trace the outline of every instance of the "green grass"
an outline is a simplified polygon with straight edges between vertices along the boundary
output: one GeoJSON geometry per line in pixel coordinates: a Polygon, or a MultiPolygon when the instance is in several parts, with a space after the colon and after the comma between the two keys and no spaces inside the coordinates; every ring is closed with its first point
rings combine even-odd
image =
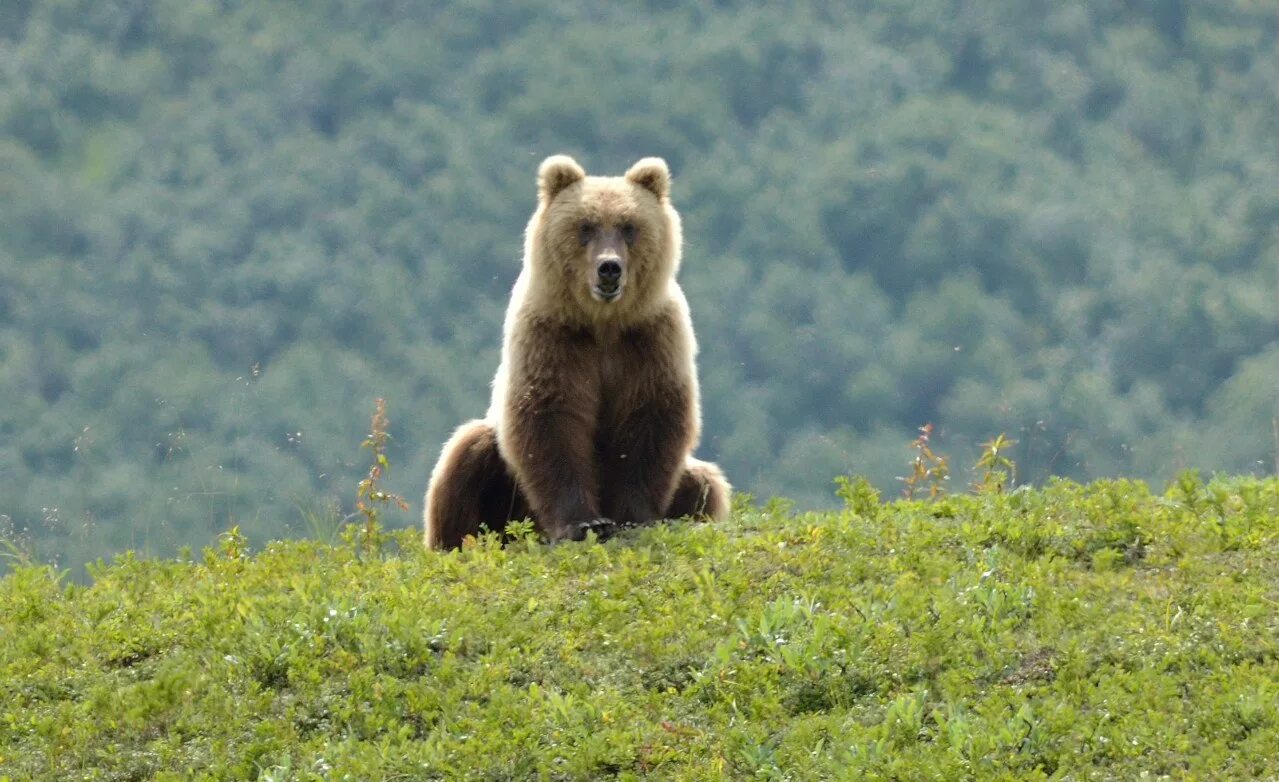
{"type": "Polygon", "coordinates": [[[503,548],[492,540],[455,554],[425,552],[412,531],[390,535],[372,555],[357,543],[277,542],[250,556],[233,536],[198,562],[124,559],[94,568],[92,585],[71,585],[48,568],[22,566],[0,582],[0,779],[635,779],[1275,779],[1279,770],[1279,481],[1240,478],[1203,484],[1191,473],[1158,496],[1139,483],[1055,484],[1042,490],[881,504],[864,482],[844,482],[845,511],[792,515],[783,504],[741,508],[722,525],[671,524],[630,532],[608,542],[544,546],[524,537],[503,548]]]}

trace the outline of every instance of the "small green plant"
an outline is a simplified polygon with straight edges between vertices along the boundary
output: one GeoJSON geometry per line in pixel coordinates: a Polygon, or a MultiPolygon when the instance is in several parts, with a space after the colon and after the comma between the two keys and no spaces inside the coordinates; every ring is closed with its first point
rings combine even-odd
{"type": "Polygon", "coordinates": [[[382,529],[380,510],[393,503],[402,511],[407,511],[410,505],[399,495],[385,491],[381,486],[381,480],[391,467],[385,451],[391,437],[388,431],[389,421],[386,415],[386,404],[384,398],[376,398],[375,411],[371,420],[371,431],[360,447],[372,450],[373,462],[366,477],[358,483],[356,509],[364,517],[360,533],[366,553],[370,553],[379,545],[382,529]]]}
{"type": "Polygon", "coordinates": [[[918,430],[920,434],[911,444],[917,453],[911,463],[911,475],[899,478],[904,484],[903,493],[906,499],[914,499],[916,492],[927,488],[928,499],[933,500],[945,494],[944,484],[949,478],[949,465],[946,457],[936,454],[931,447],[930,440],[933,430],[932,423],[927,423],[918,430]]]}
{"type": "Polygon", "coordinates": [[[330,498],[322,502],[309,501],[304,499],[294,499],[294,506],[308,537],[324,542],[332,543],[339,539],[346,520],[339,504],[336,498],[330,498]]]}
{"type": "MultiPolygon", "coordinates": [[[[0,514],[0,566],[15,567],[24,567],[31,566],[35,561],[34,545],[31,536],[24,531],[20,532],[15,529],[12,519],[8,515],[0,514]]],[[[4,572],[5,567],[0,567],[0,575],[4,572]]]]}
{"type": "Polygon", "coordinates": [[[868,518],[875,518],[880,508],[880,494],[870,481],[863,476],[838,476],[834,480],[837,487],[836,496],[843,500],[846,508],[861,516],[868,518]]]}
{"type": "Polygon", "coordinates": [[[218,536],[218,550],[226,560],[231,560],[241,559],[249,554],[248,540],[241,531],[239,526],[235,525],[229,530],[218,536]]]}
{"type": "Polygon", "coordinates": [[[972,469],[981,471],[981,479],[972,485],[973,491],[979,494],[1001,493],[1015,483],[1016,475],[1016,463],[1006,454],[1018,441],[1006,438],[1004,432],[982,444],[982,454],[972,469]]]}

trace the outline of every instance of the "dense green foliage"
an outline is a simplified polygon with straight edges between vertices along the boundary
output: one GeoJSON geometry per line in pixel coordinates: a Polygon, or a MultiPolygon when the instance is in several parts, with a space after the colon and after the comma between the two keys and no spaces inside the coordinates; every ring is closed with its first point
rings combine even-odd
{"type": "Polygon", "coordinates": [[[1239,479],[1205,485],[1188,473],[1160,497],[1134,482],[1055,483],[1044,489],[881,505],[868,483],[845,482],[843,511],[789,515],[781,508],[741,507],[725,525],[674,524],[627,532],[610,542],[544,546],[527,537],[503,548],[492,539],[455,553],[426,552],[410,532],[386,539],[381,554],[351,543],[285,542],[251,555],[233,534],[198,562],[122,559],[95,567],[92,586],[66,585],[47,567],[24,567],[0,582],[0,779],[634,779],[644,774],[671,779],[1271,779],[1279,771],[1279,480],[1239,479]]]}
{"type": "Polygon", "coordinates": [[[1023,479],[1126,475],[1164,480],[1186,465],[1248,473],[1274,470],[1279,379],[1279,20],[1273,1],[1103,0],[1085,3],[918,0],[760,4],[665,2],[607,7],[585,2],[256,2],[224,0],[6,0],[0,11],[0,522],[43,556],[74,563],[130,546],[167,554],[240,523],[254,541],[302,532],[334,497],[348,503],[361,470],[357,447],[375,395],[391,402],[393,488],[415,498],[449,429],[481,413],[541,157],[572,152],[593,172],[617,173],[643,154],[669,159],[688,240],[684,278],[701,340],[706,427],[704,450],[746,491],[830,505],[832,475],[858,472],[886,490],[903,471],[915,427],[934,421],[939,447],[961,455],[1002,430],[1015,440],[1023,479]]]}

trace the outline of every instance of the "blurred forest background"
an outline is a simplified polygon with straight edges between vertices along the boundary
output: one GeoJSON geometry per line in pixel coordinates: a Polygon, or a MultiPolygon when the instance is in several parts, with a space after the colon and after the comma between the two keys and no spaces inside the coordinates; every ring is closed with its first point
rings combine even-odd
{"type": "Polygon", "coordinates": [[[700,338],[705,420],[702,455],[719,461],[740,489],[810,507],[833,504],[832,476],[861,473],[889,492],[906,471],[917,426],[935,423],[934,446],[960,468],[976,459],[979,442],[1006,431],[1023,481],[1124,475],[1162,481],[1182,469],[1273,472],[1279,447],[1279,3],[1250,0],[1097,0],[1093,2],[906,0],[756,4],[667,0],[612,6],[568,0],[233,2],[229,0],[5,0],[0,6],[0,532],[23,539],[40,558],[74,564],[131,547],[159,555],[206,543],[235,523],[255,539],[304,534],[349,509],[369,455],[359,449],[377,395],[388,398],[393,440],[388,487],[416,501],[388,522],[416,525],[427,474],[449,430],[484,411],[540,159],[570,152],[593,173],[619,173],[642,155],[668,159],[687,239],[683,277],[700,338]]]}

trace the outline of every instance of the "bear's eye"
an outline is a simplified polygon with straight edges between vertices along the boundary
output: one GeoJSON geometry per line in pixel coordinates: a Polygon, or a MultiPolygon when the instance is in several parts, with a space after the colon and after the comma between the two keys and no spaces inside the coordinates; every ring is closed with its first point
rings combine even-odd
{"type": "Polygon", "coordinates": [[[623,240],[629,245],[634,243],[637,232],[636,226],[632,223],[627,223],[621,224],[620,230],[623,240]]]}
{"type": "Polygon", "coordinates": [[[579,225],[578,234],[580,245],[586,246],[594,237],[596,232],[596,227],[593,223],[587,222],[583,222],[579,225]]]}

